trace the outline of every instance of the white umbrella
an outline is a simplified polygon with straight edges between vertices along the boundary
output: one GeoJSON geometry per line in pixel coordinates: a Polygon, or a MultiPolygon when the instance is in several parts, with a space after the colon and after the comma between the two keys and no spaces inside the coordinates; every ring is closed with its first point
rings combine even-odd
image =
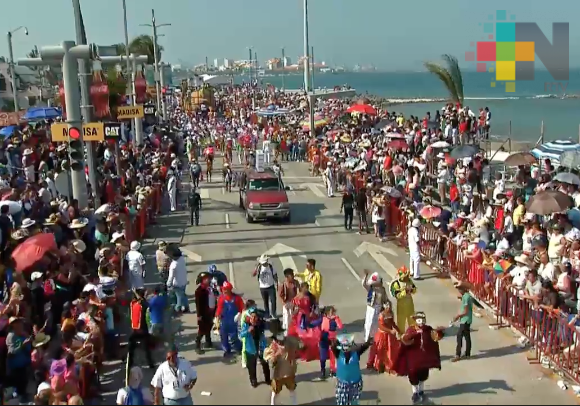
{"type": "Polygon", "coordinates": [[[21,202],[7,200],[3,201],[0,201],[0,207],[3,206],[8,206],[9,208],[9,214],[11,215],[19,213],[22,209],[22,205],[21,202]]]}
{"type": "Polygon", "coordinates": [[[352,168],[356,166],[358,163],[359,159],[357,158],[348,158],[345,162],[344,166],[348,168],[352,168]]]}
{"type": "Polygon", "coordinates": [[[444,141],[438,141],[430,145],[434,148],[446,148],[450,146],[450,144],[448,142],[444,141]]]}

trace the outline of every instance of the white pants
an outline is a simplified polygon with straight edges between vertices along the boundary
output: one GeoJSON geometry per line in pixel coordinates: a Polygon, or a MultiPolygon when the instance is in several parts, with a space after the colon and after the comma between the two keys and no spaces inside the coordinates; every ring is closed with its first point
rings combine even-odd
{"type": "Polygon", "coordinates": [[[265,163],[270,163],[270,141],[263,141],[262,152],[263,150],[264,155],[264,159],[265,163]]]}
{"type": "Polygon", "coordinates": [[[369,338],[374,337],[377,330],[378,324],[378,317],[380,313],[380,309],[375,308],[367,305],[366,309],[364,329],[365,335],[365,341],[369,341],[369,338]]]}
{"type": "Polygon", "coordinates": [[[332,197],[334,194],[334,180],[329,178],[326,183],[327,189],[327,193],[328,197],[332,197]]]}
{"type": "Polygon", "coordinates": [[[412,278],[416,278],[420,277],[420,261],[421,261],[419,253],[411,253],[410,258],[410,265],[409,269],[412,276],[412,278]]]}
{"type": "Polygon", "coordinates": [[[171,211],[175,211],[176,209],[176,189],[172,189],[168,190],[171,211]]]}
{"type": "Polygon", "coordinates": [[[285,335],[288,330],[292,317],[292,311],[291,306],[288,306],[284,305],[282,309],[282,324],[284,331],[285,329],[285,335]]]}

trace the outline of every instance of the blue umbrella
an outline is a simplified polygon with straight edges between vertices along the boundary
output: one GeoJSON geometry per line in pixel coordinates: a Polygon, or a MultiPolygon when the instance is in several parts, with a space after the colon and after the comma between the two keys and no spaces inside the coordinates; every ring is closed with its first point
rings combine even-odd
{"type": "Polygon", "coordinates": [[[23,118],[26,120],[34,120],[53,119],[57,117],[62,116],[62,113],[60,109],[53,107],[35,107],[33,108],[29,108],[25,114],[23,118]]]}
{"type": "Polygon", "coordinates": [[[18,127],[15,125],[11,125],[13,126],[2,127],[4,128],[0,129],[0,135],[5,137],[12,136],[14,132],[18,127]]]}

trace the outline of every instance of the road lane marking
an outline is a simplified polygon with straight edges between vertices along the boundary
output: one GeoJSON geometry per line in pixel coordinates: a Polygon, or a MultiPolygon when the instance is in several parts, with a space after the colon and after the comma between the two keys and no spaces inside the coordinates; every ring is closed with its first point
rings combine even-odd
{"type": "Polygon", "coordinates": [[[230,223],[229,214],[227,213],[225,213],[225,221],[226,229],[230,229],[230,223]]]}
{"type": "Polygon", "coordinates": [[[208,199],[210,198],[209,189],[202,188],[200,191],[200,195],[202,199],[208,199]]]}
{"type": "Polygon", "coordinates": [[[225,187],[221,187],[221,193],[224,194],[225,194],[225,187]]]}
{"type": "Polygon", "coordinates": [[[234,268],[234,264],[231,262],[228,263],[229,273],[229,280],[232,285],[235,286],[235,279],[234,268]]]}
{"type": "Polygon", "coordinates": [[[186,248],[183,248],[183,247],[179,249],[186,255],[186,257],[195,262],[202,262],[202,257],[198,254],[186,248]]]}
{"type": "Polygon", "coordinates": [[[319,188],[316,184],[310,183],[305,183],[307,184],[302,184],[301,187],[310,189],[315,196],[321,198],[325,198],[326,196],[319,188]]]}
{"type": "Polygon", "coordinates": [[[341,258],[341,259],[343,263],[350,272],[355,278],[357,281],[361,282],[362,280],[361,278],[351,265],[345,258],[341,258]]]}
{"type": "Polygon", "coordinates": [[[319,223],[318,219],[315,219],[315,223],[314,221],[315,226],[320,227],[320,223],[319,223]]]}

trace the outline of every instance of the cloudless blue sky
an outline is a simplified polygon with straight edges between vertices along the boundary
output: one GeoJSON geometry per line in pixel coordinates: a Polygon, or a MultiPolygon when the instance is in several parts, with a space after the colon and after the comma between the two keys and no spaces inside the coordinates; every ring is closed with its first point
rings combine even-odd
{"type": "MultiPolygon", "coordinates": [[[[554,2],[542,0],[479,1],[473,0],[409,0],[398,2],[387,0],[310,0],[310,41],[315,50],[315,60],[351,66],[355,64],[372,64],[385,70],[420,70],[424,60],[433,59],[444,53],[455,54],[464,67],[473,67],[471,63],[464,62],[465,52],[470,50],[470,42],[480,40],[484,29],[478,24],[489,21],[488,16],[499,9],[505,9],[520,22],[537,22],[551,42],[551,23],[556,22],[569,22],[572,16],[580,16],[580,2],[568,0],[554,2]]],[[[158,40],[165,48],[163,59],[169,63],[203,64],[206,56],[212,61],[216,58],[247,59],[247,46],[253,46],[261,62],[280,55],[282,46],[286,46],[286,54],[294,60],[302,53],[302,0],[127,0],[130,37],[151,32],[150,28],[138,26],[151,21],[151,9],[155,8],[157,23],[171,23],[172,27],[163,27],[158,31],[166,35],[158,40]]],[[[13,38],[15,58],[23,57],[36,45],[56,45],[62,40],[74,40],[74,24],[71,0],[2,0],[2,26],[6,31],[25,24],[30,29],[27,37],[21,30],[13,38]]],[[[87,33],[90,42],[107,45],[124,41],[121,0],[81,0],[87,33]]],[[[580,22],[570,22],[570,65],[580,67],[580,22]]],[[[6,40],[0,40],[0,55],[8,55],[6,40]]]]}

